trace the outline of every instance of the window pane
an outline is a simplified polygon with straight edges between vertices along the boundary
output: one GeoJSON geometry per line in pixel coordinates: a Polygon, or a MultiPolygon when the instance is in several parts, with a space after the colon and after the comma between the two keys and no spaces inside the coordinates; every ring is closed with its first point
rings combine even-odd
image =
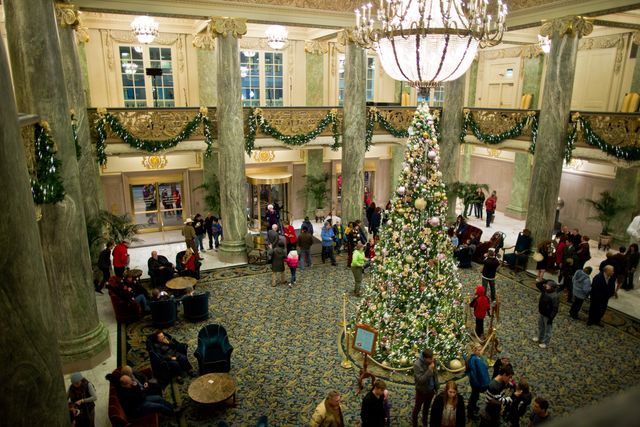
{"type": "Polygon", "coordinates": [[[146,93],[144,77],[143,58],[144,51],[140,48],[136,46],[119,46],[119,53],[121,78],[123,86],[123,97],[125,102],[125,106],[133,108],[135,107],[146,106],[146,93]]]}
{"type": "Polygon", "coordinates": [[[160,58],[160,49],[151,47],[150,49],[149,47],[149,54],[150,58],[152,61],[161,59],[160,58]]]}

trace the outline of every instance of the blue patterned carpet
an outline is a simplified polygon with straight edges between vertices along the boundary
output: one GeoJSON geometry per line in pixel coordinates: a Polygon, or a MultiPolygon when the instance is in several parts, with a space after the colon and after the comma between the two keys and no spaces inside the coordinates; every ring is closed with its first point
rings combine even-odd
{"type": "MultiPolygon", "coordinates": [[[[187,397],[188,384],[173,386],[173,395],[177,403],[186,408],[180,420],[165,418],[162,425],[216,426],[219,420],[226,420],[232,426],[252,426],[260,415],[267,415],[271,426],[305,426],[317,404],[333,387],[343,393],[346,426],[358,426],[361,396],[356,396],[358,368],[345,369],[340,366],[344,344],[341,334],[343,293],[352,291],[353,279],[350,270],[345,268],[344,258],[339,258],[339,267],[316,263],[311,269],[299,274],[298,284],[293,290],[282,284],[275,288],[270,287],[270,269],[264,266],[235,267],[205,274],[199,286],[210,291],[211,320],[194,324],[183,321],[181,313],[176,325],[166,331],[188,344],[191,354],[195,349],[197,332],[205,323],[221,323],[227,330],[234,349],[231,373],[238,381],[237,407],[222,408],[198,406],[187,397]]],[[[502,350],[510,355],[517,377],[527,376],[534,395],[543,395],[551,401],[551,410],[556,415],[566,414],[640,382],[639,334],[637,321],[615,312],[607,313],[605,327],[587,327],[583,321],[574,321],[568,317],[568,306],[563,303],[554,325],[555,329],[550,348],[541,350],[530,340],[536,333],[538,291],[533,286],[533,278],[526,274],[517,275],[504,270],[496,283],[502,300],[501,319],[498,329],[502,350]]],[[[413,399],[412,378],[404,373],[392,373],[374,368],[374,372],[389,380],[393,426],[409,426],[413,399]]],[[[149,317],[126,327],[126,360],[136,367],[149,365],[144,345],[144,337],[153,331],[149,317]]],[[[461,270],[461,279],[469,294],[480,281],[479,270],[461,270]]],[[[458,375],[460,389],[466,400],[470,391],[466,378],[458,375]]],[[[354,296],[346,309],[352,314],[354,296]]],[[[191,362],[197,367],[196,359],[190,354],[191,362]]]]}

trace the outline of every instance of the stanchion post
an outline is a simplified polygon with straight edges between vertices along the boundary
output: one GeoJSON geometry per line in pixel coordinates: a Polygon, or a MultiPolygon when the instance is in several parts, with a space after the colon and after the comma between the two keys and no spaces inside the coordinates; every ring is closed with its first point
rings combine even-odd
{"type": "Polygon", "coordinates": [[[343,295],[343,320],[342,325],[343,329],[343,333],[345,337],[345,350],[343,354],[343,359],[341,363],[341,367],[347,369],[352,368],[352,363],[350,362],[348,357],[349,353],[349,335],[347,332],[346,309],[346,305],[348,301],[348,296],[346,292],[343,295]]]}

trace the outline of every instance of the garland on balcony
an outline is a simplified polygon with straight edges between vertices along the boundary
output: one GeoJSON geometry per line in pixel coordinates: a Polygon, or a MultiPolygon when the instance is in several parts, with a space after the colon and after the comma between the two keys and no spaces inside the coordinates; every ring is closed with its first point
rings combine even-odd
{"type": "Polygon", "coordinates": [[[34,131],[35,142],[34,146],[35,152],[35,169],[34,174],[30,179],[33,200],[37,204],[53,204],[62,201],[65,195],[65,192],[62,179],[59,173],[61,162],[55,155],[57,151],[56,145],[50,134],[50,128],[48,122],[43,121],[35,125],[35,133],[34,131]]]}
{"type": "Polygon", "coordinates": [[[81,153],[81,148],[79,144],[78,134],[77,129],[77,120],[76,120],[74,112],[72,110],[71,115],[71,124],[73,135],[75,145],[76,155],[76,159],[80,161],[81,153]]]}
{"type": "Polygon", "coordinates": [[[112,132],[119,138],[133,148],[151,153],[154,153],[172,148],[190,137],[201,123],[204,127],[204,135],[207,148],[204,153],[207,158],[211,155],[213,140],[211,129],[211,123],[207,115],[208,111],[206,107],[200,107],[199,111],[196,115],[177,135],[172,138],[164,140],[150,140],[138,138],[132,135],[120,122],[117,117],[109,113],[103,109],[98,111],[99,117],[96,121],[96,129],[98,136],[98,140],[96,146],[96,153],[99,164],[104,166],[107,162],[106,147],[106,126],[109,126],[112,132]]]}
{"type": "Polygon", "coordinates": [[[521,136],[523,131],[529,123],[531,126],[533,138],[532,144],[535,149],[535,140],[537,136],[537,131],[538,123],[537,114],[533,111],[527,112],[527,115],[520,120],[511,128],[499,134],[486,134],[481,131],[470,110],[465,109],[464,114],[464,118],[462,130],[460,136],[460,143],[466,143],[465,138],[468,128],[477,139],[486,144],[493,145],[498,144],[508,139],[512,139],[521,136]]]}
{"type": "Polygon", "coordinates": [[[258,130],[290,146],[301,146],[311,141],[319,136],[326,128],[330,123],[334,142],[331,146],[332,150],[336,150],[341,146],[340,141],[340,133],[338,128],[337,109],[331,109],[318,123],[315,129],[305,134],[285,135],[273,126],[263,115],[262,109],[258,108],[251,108],[249,113],[248,122],[248,132],[245,138],[245,151],[249,156],[255,147],[256,134],[258,130]]]}
{"type": "Polygon", "coordinates": [[[573,138],[572,144],[575,144],[575,140],[578,132],[582,132],[584,136],[584,140],[587,144],[600,150],[607,154],[615,157],[618,159],[629,161],[635,161],[640,160],[640,146],[636,145],[628,147],[624,147],[613,145],[608,143],[600,136],[594,132],[588,119],[577,113],[572,116],[573,129],[569,136],[573,138]]]}

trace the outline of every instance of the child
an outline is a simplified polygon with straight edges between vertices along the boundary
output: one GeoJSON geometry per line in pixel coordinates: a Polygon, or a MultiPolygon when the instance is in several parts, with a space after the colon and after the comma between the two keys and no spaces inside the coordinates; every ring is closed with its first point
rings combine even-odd
{"type": "Polygon", "coordinates": [[[364,253],[365,251],[365,257],[367,260],[365,263],[364,267],[365,271],[370,266],[374,259],[376,254],[375,253],[375,246],[376,242],[374,237],[370,237],[369,240],[365,246],[364,253]]]}
{"type": "Polygon", "coordinates": [[[485,289],[482,285],[476,286],[476,297],[471,301],[470,306],[474,308],[474,316],[476,319],[476,327],[475,331],[478,338],[482,338],[484,334],[484,319],[490,311],[490,304],[488,299],[485,295],[485,289]]]}
{"type": "Polygon", "coordinates": [[[298,254],[296,250],[291,250],[285,260],[290,269],[291,275],[291,280],[289,284],[290,289],[296,282],[296,270],[298,266],[298,263],[299,259],[298,254]]]}
{"type": "Polygon", "coordinates": [[[219,246],[219,241],[222,236],[222,227],[220,223],[220,219],[215,217],[213,217],[212,229],[212,233],[214,240],[216,252],[219,246]]]}
{"type": "Polygon", "coordinates": [[[509,408],[507,416],[509,422],[512,427],[519,427],[520,423],[520,419],[527,411],[532,400],[532,397],[529,390],[529,385],[527,379],[521,378],[517,385],[512,397],[512,402],[509,408]]]}

